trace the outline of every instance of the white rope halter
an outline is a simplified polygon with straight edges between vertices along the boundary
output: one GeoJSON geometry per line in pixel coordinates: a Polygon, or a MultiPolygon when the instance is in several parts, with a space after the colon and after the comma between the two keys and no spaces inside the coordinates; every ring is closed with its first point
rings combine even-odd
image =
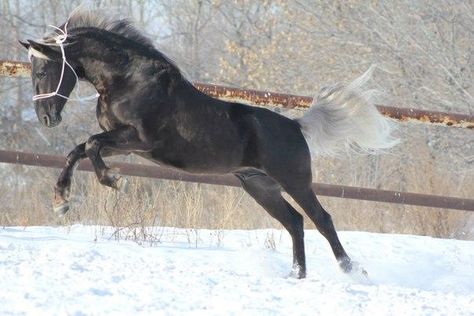
{"type": "Polygon", "coordinates": [[[79,83],[79,78],[74,69],[67,60],[64,49],[64,43],[66,40],[68,35],[67,32],[67,26],[68,22],[66,22],[64,26],[64,31],[56,26],[50,25],[49,26],[59,31],[62,34],[58,34],[55,38],[55,44],[50,44],[44,43],[47,45],[55,46],[55,45],[59,46],[61,51],[62,57],[62,66],[60,78],[56,90],[53,92],[42,94],[33,95],[32,100],[34,101],[49,98],[54,96],[58,96],[63,98],[67,100],[70,100],[82,102],[92,100],[100,96],[98,93],[85,97],[81,97],[78,95],[79,85],[75,92],[76,98],[71,98],[63,95],[59,93],[59,91],[63,78],[65,70],[66,65],[71,69],[76,79],[76,83],[79,83]]]}

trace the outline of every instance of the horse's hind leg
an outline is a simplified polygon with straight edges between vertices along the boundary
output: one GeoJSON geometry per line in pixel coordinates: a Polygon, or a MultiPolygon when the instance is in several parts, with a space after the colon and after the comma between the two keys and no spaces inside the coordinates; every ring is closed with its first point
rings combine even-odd
{"type": "Polygon", "coordinates": [[[265,171],[280,184],[287,193],[298,203],[308,216],[314,223],[319,232],[327,239],[340,266],[344,272],[349,272],[352,268],[352,262],[343,247],[336,232],[331,216],[322,206],[318,200],[312,189],[312,182],[311,161],[309,153],[305,146],[301,146],[300,150],[294,148],[294,151],[291,156],[273,154],[266,156],[272,158],[267,161],[265,171]]]}
{"type": "Polygon", "coordinates": [[[327,239],[338,262],[341,268],[345,272],[350,272],[352,269],[352,262],[349,256],[348,256],[341,243],[336,232],[331,216],[321,205],[311,188],[309,183],[302,187],[286,188],[287,193],[291,195],[294,199],[304,210],[308,216],[314,223],[321,234],[327,239]]]}
{"type": "Polygon", "coordinates": [[[268,176],[258,171],[238,172],[236,175],[240,180],[245,191],[249,193],[268,213],[282,224],[287,230],[291,236],[293,245],[293,269],[292,274],[298,278],[304,278],[306,275],[306,269],[304,245],[304,240],[303,217],[281,196],[281,187],[278,183],[268,176]]]}

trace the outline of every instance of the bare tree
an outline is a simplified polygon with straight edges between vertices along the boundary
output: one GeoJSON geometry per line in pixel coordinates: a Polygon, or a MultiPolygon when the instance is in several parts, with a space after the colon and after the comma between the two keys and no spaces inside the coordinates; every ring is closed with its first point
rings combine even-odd
{"type": "MultiPolygon", "coordinates": [[[[330,1],[298,0],[294,1],[206,0],[189,1],[181,0],[131,1],[127,0],[90,1],[91,6],[131,18],[155,41],[156,45],[173,59],[195,80],[259,89],[310,95],[326,84],[353,79],[374,63],[378,68],[371,85],[385,93],[379,100],[384,104],[474,114],[474,92],[474,4],[470,0],[330,1]]],[[[472,131],[420,125],[401,124],[399,132],[403,143],[387,155],[372,157],[356,155],[349,152],[341,159],[318,159],[315,163],[315,179],[323,182],[466,197],[474,197],[474,142],[472,131]]],[[[24,79],[0,78],[0,94],[2,102],[0,109],[0,144],[2,148],[65,154],[68,149],[98,129],[95,123],[93,103],[83,105],[68,103],[64,123],[59,128],[69,136],[66,140],[55,130],[42,129],[37,122],[31,102],[31,89],[29,81],[24,79]]],[[[474,216],[466,213],[343,200],[322,199],[334,215],[339,228],[394,232],[408,232],[460,238],[474,238],[474,216]]],[[[26,54],[17,43],[17,39],[36,38],[48,31],[47,24],[60,24],[80,1],[41,0],[2,0],[0,15],[0,58],[26,60],[26,54]]],[[[190,186],[168,186],[146,182],[150,192],[157,190],[174,198],[186,195],[179,190],[193,190],[208,197],[205,207],[214,208],[223,203],[216,194],[190,186]]],[[[38,182],[46,174],[25,168],[8,172],[19,186],[4,187],[12,192],[19,192],[22,180],[38,182]]],[[[253,223],[241,223],[242,227],[258,227],[258,218],[245,212],[251,203],[232,191],[243,204],[236,213],[247,214],[253,223]]],[[[172,211],[179,203],[165,205],[155,200],[148,203],[172,211]]],[[[168,213],[163,218],[177,219],[176,215],[168,213]]],[[[47,208],[46,195],[39,204],[47,208]]],[[[95,200],[88,200],[89,205],[100,204],[95,200]]],[[[193,221],[205,216],[194,214],[193,221]]],[[[204,199],[197,197],[201,207],[204,199]]],[[[84,178],[80,184],[87,188],[84,178]]],[[[287,115],[302,115],[298,112],[287,115]]]]}

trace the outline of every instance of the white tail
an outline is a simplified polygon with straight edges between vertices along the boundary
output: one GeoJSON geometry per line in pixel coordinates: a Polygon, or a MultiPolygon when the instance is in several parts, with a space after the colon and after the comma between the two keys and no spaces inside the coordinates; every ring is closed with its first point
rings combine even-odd
{"type": "Polygon", "coordinates": [[[374,68],[373,66],[368,71],[348,85],[339,84],[329,87],[323,88],[314,100],[311,108],[298,120],[311,152],[313,159],[317,156],[334,156],[344,151],[348,146],[364,152],[375,153],[382,149],[386,149],[395,145],[400,141],[391,134],[395,128],[393,121],[381,115],[372,102],[375,90],[364,90],[363,86],[370,78],[374,68]]]}

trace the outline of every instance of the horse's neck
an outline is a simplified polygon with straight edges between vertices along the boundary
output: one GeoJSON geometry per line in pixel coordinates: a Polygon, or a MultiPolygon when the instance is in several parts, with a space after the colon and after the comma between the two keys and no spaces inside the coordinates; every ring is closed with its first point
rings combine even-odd
{"type": "Polygon", "coordinates": [[[90,42],[84,41],[83,46],[87,48],[75,54],[84,71],[84,78],[95,86],[96,90],[99,91],[110,88],[110,86],[114,84],[115,78],[125,77],[125,72],[128,67],[128,56],[124,53],[109,54],[104,56],[94,56],[97,55],[101,55],[96,52],[106,52],[108,51],[105,43],[99,44],[95,43],[90,46],[90,42]]]}
{"type": "Polygon", "coordinates": [[[115,79],[121,76],[114,71],[112,67],[103,62],[94,61],[89,64],[83,65],[84,71],[84,77],[88,82],[92,84],[99,93],[102,93],[111,89],[114,84],[115,79]]]}
{"type": "Polygon", "coordinates": [[[95,40],[89,40],[86,35],[83,39],[82,52],[76,52],[76,58],[79,58],[84,69],[86,80],[93,84],[98,92],[117,90],[117,86],[122,86],[124,82],[129,81],[139,82],[145,80],[142,78],[150,73],[142,70],[147,67],[154,67],[157,75],[163,74],[164,81],[170,81],[170,84],[186,80],[182,78],[178,69],[163,55],[158,51],[154,51],[144,46],[142,51],[133,52],[136,47],[129,47],[122,38],[123,42],[110,41],[107,37],[102,43],[95,40]],[[133,58],[130,54],[138,56],[147,56],[143,58],[133,58]],[[97,52],[108,52],[102,55],[97,52]]]}

